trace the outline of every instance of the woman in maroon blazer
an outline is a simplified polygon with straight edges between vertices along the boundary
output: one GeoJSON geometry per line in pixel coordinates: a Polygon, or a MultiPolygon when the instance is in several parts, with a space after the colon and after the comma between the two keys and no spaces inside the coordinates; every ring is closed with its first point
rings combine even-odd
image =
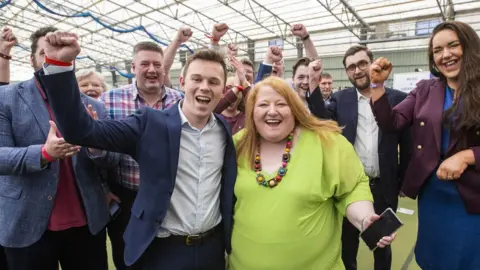
{"type": "Polygon", "coordinates": [[[434,29],[429,45],[428,52],[430,70],[438,78],[421,81],[405,100],[392,109],[388,101],[383,85],[392,70],[392,65],[387,59],[379,58],[371,67],[372,108],[379,126],[385,132],[413,127],[414,152],[405,177],[402,191],[409,197],[414,198],[418,197],[418,213],[419,223],[417,243],[415,252],[418,265],[423,269],[447,270],[466,269],[480,269],[480,160],[480,40],[476,32],[469,25],[459,22],[443,22],[434,29]]]}

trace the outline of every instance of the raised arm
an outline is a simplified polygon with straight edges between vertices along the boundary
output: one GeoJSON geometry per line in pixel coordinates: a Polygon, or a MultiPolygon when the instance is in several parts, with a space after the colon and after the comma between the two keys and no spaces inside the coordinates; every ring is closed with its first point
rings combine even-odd
{"type": "Polygon", "coordinates": [[[291,33],[302,40],[304,49],[305,49],[306,55],[308,57],[314,59],[318,59],[319,57],[317,51],[313,42],[311,39],[309,34],[306,28],[303,24],[294,24],[291,29],[291,33]]]}
{"type": "Polygon", "coordinates": [[[418,87],[407,95],[404,101],[403,101],[392,109],[387,96],[385,92],[384,83],[388,78],[392,70],[392,64],[385,58],[381,57],[372,64],[370,70],[371,88],[372,92],[371,97],[371,106],[378,125],[383,131],[391,132],[392,131],[399,131],[411,125],[413,121],[415,102],[416,104],[416,96],[418,89],[418,87]]]}
{"type": "Polygon", "coordinates": [[[310,110],[312,114],[319,118],[323,119],[327,119],[336,120],[336,110],[337,104],[336,99],[333,95],[330,102],[327,108],[323,99],[319,86],[321,79],[321,74],[323,69],[321,60],[316,60],[312,62],[308,65],[309,73],[309,87],[310,89],[306,96],[307,101],[310,110]]]}
{"type": "Polygon", "coordinates": [[[11,58],[10,53],[13,46],[17,43],[17,39],[10,28],[5,27],[0,34],[0,81],[1,85],[10,83],[10,64],[11,58]]]}
{"type": "Polygon", "coordinates": [[[80,47],[77,41],[78,37],[74,33],[58,32],[47,34],[45,38],[45,56],[46,62],[43,69],[36,74],[42,86],[45,90],[50,104],[54,113],[60,131],[67,142],[82,146],[99,149],[128,154],[135,157],[136,153],[136,145],[144,130],[147,109],[119,121],[109,120],[94,120],[87,112],[85,107],[80,98],[80,93],[73,69],[72,63],[80,51],[80,47]]]}
{"type": "Polygon", "coordinates": [[[164,55],[164,66],[165,76],[167,77],[169,73],[170,69],[174,62],[175,56],[178,50],[182,44],[186,42],[190,39],[192,35],[192,31],[189,27],[183,26],[181,27],[180,27],[172,41],[166,49],[164,55]]]}
{"type": "Polygon", "coordinates": [[[258,72],[254,82],[256,83],[271,75],[273,68],[274,63],[278,63],[278,62],[282,61],[283,57],[282,49],[280,47],[276,46],[272,46],[267,49],[267,50],[263,63],[260,64],[258,72]]]}

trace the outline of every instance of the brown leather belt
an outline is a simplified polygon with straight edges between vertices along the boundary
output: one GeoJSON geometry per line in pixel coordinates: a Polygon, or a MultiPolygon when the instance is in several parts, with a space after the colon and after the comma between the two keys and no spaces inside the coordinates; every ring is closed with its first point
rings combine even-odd
{"type": "Polygon", "coordinates": [[[184,236],[182,235],[172,235],[168,237],[167,238],[167,239],[172,240],[176,242],[181,242],[188,246],[197,245],[199,245],[207,241],[214,236],[218,232],[223,228],[221,222],[220,224],[213,228],[203,233],[191,235],[184,236]]]}

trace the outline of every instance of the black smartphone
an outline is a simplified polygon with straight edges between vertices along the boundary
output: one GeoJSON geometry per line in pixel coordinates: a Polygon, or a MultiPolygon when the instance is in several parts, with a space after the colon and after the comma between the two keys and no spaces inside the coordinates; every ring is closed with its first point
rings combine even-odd
{"type": "Polygon", "coordinates": [[[119,215],[121,210],[119,205],[115,200],[111,200],[109,208],[110,214],[112,218],[113,219],[114,219],[119,215]]]}
{"type": "Polygon", "coordinates": [[[387,208],[380,216],[380,218],[374,222],[366,229],[360,234],[361,237],[371,251],[373,251],[377,248],[377,244],[383,237],[391,235],[393,233],[403,226],[403,224],[400,219],[399,219],[391,208],[387,208]]]}

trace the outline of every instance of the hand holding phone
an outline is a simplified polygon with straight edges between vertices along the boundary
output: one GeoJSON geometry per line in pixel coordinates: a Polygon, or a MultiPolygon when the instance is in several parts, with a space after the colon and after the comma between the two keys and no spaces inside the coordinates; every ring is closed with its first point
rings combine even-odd
{"type": "Polygon", "coordinates": [[[364,241],[371,251],[373,251],[378,247],[377,244],[384,236],[389,236],[399,229],[403,224],[400,219],[399,219],[391,208],[388,208],[381,214],[379,219],[375,221],[363,231],[360,235],[364,241]]]}

